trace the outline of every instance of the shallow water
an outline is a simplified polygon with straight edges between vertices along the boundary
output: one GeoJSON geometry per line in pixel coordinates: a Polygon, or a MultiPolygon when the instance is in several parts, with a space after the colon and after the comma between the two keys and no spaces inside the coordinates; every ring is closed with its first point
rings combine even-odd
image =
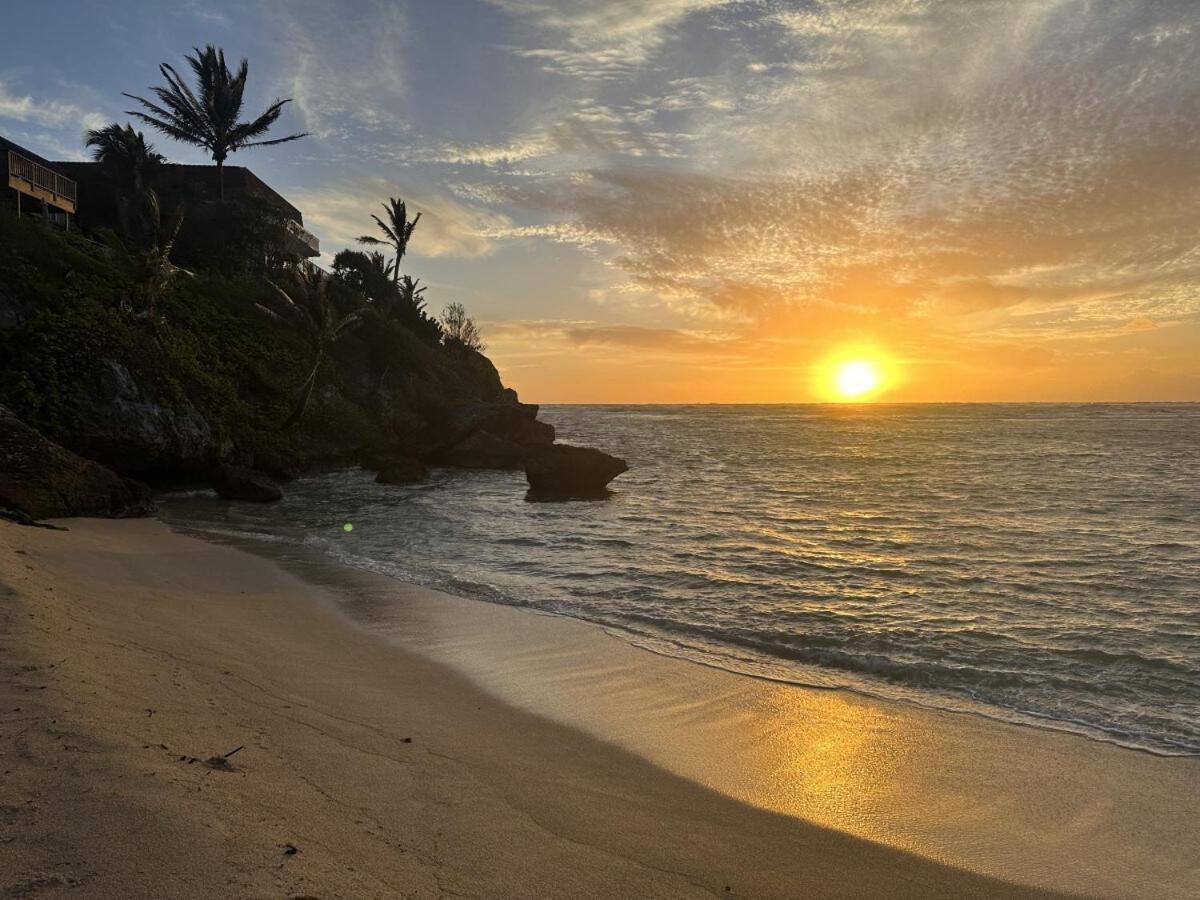
{"type": "Polygon", "coordinates": [[[1158,752],[1200,754],[1200,405],[1047,405],[544,407],[564,441],[597,445],[627,457],[632,467],[605,502],[525,503],[522,474],[439,470],[428,485],[385,488],[361,471],[335,473],[294,483],[281,505],[234,504],[197,495],[168,498],[167,517],[203,529],[302,544],[346,563],[489,601],[529,606],[604,623],[650,649],[762,677],[832,687],[1066,729],[1158,752]]]}

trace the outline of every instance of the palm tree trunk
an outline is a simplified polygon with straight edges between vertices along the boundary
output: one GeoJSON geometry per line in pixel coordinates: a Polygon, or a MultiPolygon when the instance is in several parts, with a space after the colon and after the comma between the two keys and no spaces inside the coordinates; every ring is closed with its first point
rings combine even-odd
{"type": "Polygon", "coordinates": [[[223,160],[217,160],[216,164],[218,172],[219,192],[219,199],[222,205],[225,201],[225,194],[223,176],[223,160]]]}
{"type": "Polygon", "coordinates": [[[279,427],[281,431],[286,430],[300,421],[304,414],[310,399],[313,393],[324,355],[320,353],[309,375],[302,386],[297,402],[289,416],[279,427]]]}

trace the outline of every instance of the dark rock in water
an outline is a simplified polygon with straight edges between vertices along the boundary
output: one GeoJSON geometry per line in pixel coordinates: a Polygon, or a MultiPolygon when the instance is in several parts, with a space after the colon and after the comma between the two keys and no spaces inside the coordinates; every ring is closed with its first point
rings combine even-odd
{"type": "Polygon", "coordinates": [[[395,459],[385,462],[379,467],[376,479],[377,483],[394,485],[401,484],[417,483],[425,481],[428,476],[428,470],[420,461],[413,459],[395,459]]]}
{"type": "Polygon", "coordinates": [[[533,455],[526,463],[526,475],[533,496],[551,498],[597,498],[607,496],[606,488],[610,481],[629,469],[626,461],[593,448],[555,444],[533,455]]]}
{"type": "Polygon", "coordinates": [[[35,519],[74,516],[129,517],[151,515],[154,509],[150,489],[142,483],[123,478],[102,465],[83,458],[48,440],[40,433],[20,420],[5,407],[0,406],[0,504],[14,508],[35,519]]]}
{"type": "Polygon", "coordinates": [[[283,493],[279,485],[268,476],[260,472],[240,466],[222,465],[217,469],[214,479],[214,486],[219,496],[225,499],[245,500],[255,502],[270,502],[282,499],[283,493]]]}
{"type": "Polygon", "coordinates": [[[453,447],[436,457],[438,461],[446,465],[470,468],[511,469],[519,468],[528,455],[527,449],[514,442],[486,431],[480,431],[471,435],[453,447]]]}

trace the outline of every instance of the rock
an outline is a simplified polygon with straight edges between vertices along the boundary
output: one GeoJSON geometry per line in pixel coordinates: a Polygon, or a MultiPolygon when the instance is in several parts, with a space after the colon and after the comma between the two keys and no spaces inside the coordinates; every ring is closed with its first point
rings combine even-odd
{"type": "Polygon", "coordinates": [[[44,522],[40,522],[34,519],[26,513],[18,509],[0,504],[0,519],[12,522],[19,525],[29,527],[35,527],[52,530],[68,530],[52,524],[44,522]]]}
{"type": "Polygon", "coordinates": [[[282,499],[283,493],[279,485],[268,476],[255,470],[239,466],[223,465],[217,469],[214,479],[214,486],[218,495],[223,498],[256,502],[272,502],[282,499]]]}
{"type": "Polygon", "coordinates": [[[298,452],[259,449],[254,452],[252,459],[252,468],[264,473],[278,483],[285,483],[295,480],[303,470],[303,460],[298,452]]]}
{"type": "Polygon", "coordinates": [[[534,454],[526,463],[526,473],[532,495],[539,496],[565,498],[592,498],[607,496],[606,487],[613,478],[628,470],[626,461],[593,448],[556,444],[534,454]]]}
{"type": "Polygon", "coordinates": [[[461,443],[478,432],[487,432],[495,436],[508,439],[510,435],[536,419],[538,405],[504,401],[496,402],[475,401],[458,404],[443,408],[431,422],[424,439],[433,454],[443,452],[461,443]]]}
{"type": "Polygon", "coordinates": [[[514,442],[528,448],[539,448],[551,446],[555,439],[555,429],[553,425],[536,420],[526,420],[517,424],[506,436],[514,442]]]}
{"type": "Polygon", "coordinates": [[[105,359],[97,384],[79,386],[79,391],[68,401],[72,411],[69,438],[62,438],[74,451],[128,473],[153,480],[189,472],[198,475],[208,470],[217,458],[216,442],[208,422],[189,400],[174,406],[157,399],[124,364],[105,359]]]}
{"type": "Polygon", "coordinates": [[[486,431],[478,431],[448,450],[437,456],[438,461],[446,465],[471,468],[518,469],[528,454],[527,448],[486,431]]]}
{"type": "Polygon", "coordinates": [[[395,485],[424,482],[428,476],[428,470],[419,460],[405,458],[384,461],[377,471],[376,483],[395,485]]]}
{"type": "Polygon", "coordinates": [[[14,508],[35,519],[73,516],[128,517],[151,515],[154,509],[150,489],[142,483],[123,478],[102,465],[83,458],[48,440],[39,432],[20,420],[5,407],[0,406],[0,504],[14,508]]]}

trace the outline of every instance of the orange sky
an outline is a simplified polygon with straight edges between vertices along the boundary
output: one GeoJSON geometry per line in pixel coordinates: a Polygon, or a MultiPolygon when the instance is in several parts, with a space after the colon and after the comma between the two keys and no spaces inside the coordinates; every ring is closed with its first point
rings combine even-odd
{"type": "MultiPolygon", "coordinates": [[[[374,227],[369,217],[391,195],[423,214],[402,267],[426,286],[430,312],[459,301],[481,322],[491,357],[521,395],[536,402],[801,402],[825,398],[818,374],[827,359],[867,346],[889,363],[884,400],[1200,400],[1200,11],[1195,0],[761,0],[357,0],[258,4],[210,0],[152,22],[133,4],[75,5],[82,41],[67,54],[45,54],[36,40],[13,42],[0,75],[0,126],[8,136],[51,158],[81,157],[83,128],[124,116],[122,93],[158,81],[157,63],[207,39],[251,60],[252,106],[289,96],[279,133],[310,132],[303,142],[257,149],[245,163],[298,206],[329,260],[374,227]]],[[[17,28],[45,32],[61,9],[31,7],[17,28]]],[[[203,155],[171,142],[172,160],[201,163],[203,155]]]]}

